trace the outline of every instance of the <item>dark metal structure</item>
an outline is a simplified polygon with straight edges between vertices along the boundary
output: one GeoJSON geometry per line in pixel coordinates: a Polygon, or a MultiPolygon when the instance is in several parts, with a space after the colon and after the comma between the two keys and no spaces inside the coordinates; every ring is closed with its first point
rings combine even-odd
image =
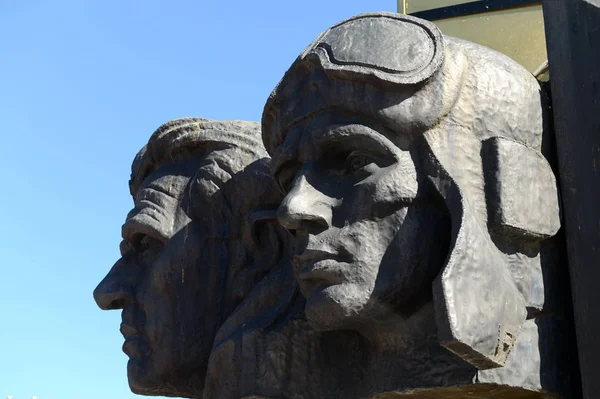
{"type": "Polygon", "coordinates": [[[600,347],[597,340],[600,335],[600,291],[597,284],[600,279],[600,110],[600,0],[545,0],[543,5],[550,72],[554,122],[557,145],[564,220],[573,298],[574,314],[584,399],[600,398],[600,347]]]}

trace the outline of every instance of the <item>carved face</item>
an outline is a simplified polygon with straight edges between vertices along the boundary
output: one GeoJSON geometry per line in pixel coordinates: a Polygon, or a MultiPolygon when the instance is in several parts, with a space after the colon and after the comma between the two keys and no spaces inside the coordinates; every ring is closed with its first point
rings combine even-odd
{"type": "Polygon", "coordinates": [[[400,312],[412,313],[414,305],[410,303],[424,291],[430,292],[429,284],[441,265],[439,254],[444,252],[448,233],[435,233],[448,228],[441,209],[419,183],[412,140],[408,137],[395,137],[395,144],[387,138],[396,136],[377,124],[345,120],[331,113],[325,113],[293,127],[273,157],[274,175],[286,195],[278,211],[278,217],[281,224],[295,233],[297,248],[293,264],[300,288],[307,300],[306,315],[313,327],[320,330],[342,329],[365,326],[364,320],[395,312],[394,305],[400,305],[400,312]]]}
{"type": "Polygon", "coordinates": [[[139,394],[167,394],[179,396],[190,396],[202,388],[194,385],[203,383],[203,375],[217,327],[218,268],[208,266],[205,257],[206,233],[198,223],[191,222],[181,206],[187,184],[198,166],[182,163],[162,166],[144,180],[135,197],[135,207],[128,215],[122,230],[121,257],[93,293],[97,303],[103,309],[123,309],[120,330],[125,338],[123,350],[129,357],[128,368],[128,379],[132,391],[139,394]]]}

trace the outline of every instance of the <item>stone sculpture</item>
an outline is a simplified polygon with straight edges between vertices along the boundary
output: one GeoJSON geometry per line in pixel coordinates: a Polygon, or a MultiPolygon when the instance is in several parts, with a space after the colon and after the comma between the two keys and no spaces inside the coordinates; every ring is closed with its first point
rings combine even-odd
{"type": "Polygon", "coordinates": [[[262,147],[259,124],[235,121],[221,122],[189,117],[161,126],[135,160],[130,187],[136,205],[123,227],[122,256],[93,294],[102,309],[123,309],[124,350],[130,357],[128,373],[131,388],[135,393],[200,398],[434,398],[549,397],[570,392],[568,362],[557,348],[571,346],[569,328],[565,328],[560,276],[559,205],[553,170],[543,154],[548,148],[547,110],[539,83],[517,63],[496,52],[440,33],[432,23],[409,16],[389,13],[367,13],[345,20],[322,33],[293,63],[267,101],[262,118],[262,147]]]}
{"type": "Polygon", "coordinates": [[[94,291],[94,298],[101,309],[122,309],[122,323],[120,329],[126,340],[122,350],[130,357],[127,369],[131,390],[139,394],[201,398],[208,361],[215,336],[222,324],[249,292],[255,281],[268,271],[286,251],[289,245],[281,245],[287,233],[275,224],[274,211],[280,199],[271,187],[258,123],[236,121],[214,121],[198,118],[185,118],[166,123],[155,132],[133,162],[130,188],[135,204],[123,227],[122,257],[94,291]]]}
{"type": "Polygon", "coordinates": [[[262,122],[264,142],[271,156],[274,177],[286,195],[278,211],[279,222],[296,234],[295,274],[306,301],[306,316],[312,327],[319,331],[356,330],[366,339],[367,351],[378,359],[364,372],[378,377],[369,382],[373,394],[387,390],[465,384],[474,381],[540,390],[540,342],[537,316],[544,307],[544,285],[540,251],[545,240],[555,235],[560,227],[557,189],[553,171],[541,152],[545,110],[538,82],[520,65],[499,53],[459,39],[443,36],[432,23],[409,16],[387,13],[357,15],[325,31],[298,57],[267,101],[262,122]],[[436,351],[433,339],[456,355],[453,359],[436,351]],[[393,367],[414,369],[421,365],[419,373],[394,373],[393,367]]]}

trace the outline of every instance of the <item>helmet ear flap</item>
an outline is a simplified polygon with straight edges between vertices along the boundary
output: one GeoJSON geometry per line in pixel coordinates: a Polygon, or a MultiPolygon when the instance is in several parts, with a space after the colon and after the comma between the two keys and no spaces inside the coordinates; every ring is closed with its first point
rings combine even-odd
{"type": "MultiPolygon", "coordinates": [[[[426,158],[426,168],[429,179],[441,194],[450,213],[452,222],[451,246],[444,268],[433,284],[434,301],[439,340],[442,345],[481,370],[503,366],[527,317],[527,308],[530,304],[529,294],[518,287],[512,274],[508,256],[496,247],[495,240],[501,237],[520,246],[539,242],[556,234],[560,226],[559,203],[555,177],[548,163],[539,151],[509,139],[494,137],[481,142],[478,138],[468,134],[449,135],[438,129],[425,133],[426,146],[430,156],[426,158]]],[[[522,273],[533,273],[533,264],[522,264],[522,273]]],[[[532,262],[539,263],[539,257],[533,257],[532,262]]]]}
{"type": "Polygon", "coordinates": [[[538,241],[554,236],[560,228],[559,203],[556,179],[549,164],[539,151],[509,139],[494,137],[483,142],[482,155],[485,178],[485,188],[488,213],[488,229],[494,234],[505,236],[513,240],[538,241]]]}
{"type": "Polygon", "coordinates": [[[485,207],[484,186],[481,162],[471,162],[465,166],[465,159],[475,161],[481,151],[481,143],[477,138],[466,135],[458,135],[451,138],[442,132],[429,131],[425,136],[430,156],[426,158],[426,169],[430,180],[442,196],[451,216],[452,226],[450,251],[442,271],[434,281],[433,289],[438,337],[442,345],[479,369],[488,369],[503,366],[514,345],[521,327],[527,316],[526,302],[515,284],[502,252],[494,245],[480,210],[485,207]],[[457,152],[449,152],[448,148],[454,148],[457,152]],[[475,158],[467,154],[478,154],[475,158]]]}

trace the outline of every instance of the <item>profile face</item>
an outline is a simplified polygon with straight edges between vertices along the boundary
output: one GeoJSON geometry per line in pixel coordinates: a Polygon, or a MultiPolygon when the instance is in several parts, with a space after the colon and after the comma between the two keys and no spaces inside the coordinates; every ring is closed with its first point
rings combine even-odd
{"type": "Polygon", "coordinates": [[[195,168],[182,164],[171,164],[160,168],[145,179],[135,196],[135,207],[128,215],[122,230],[121,257],[94,292],[96,303],[103,309],[122,309],[122,322],[120,330],[125,339],[123,350],[129,357],[127,369],[129,382],[132,391],[139,394],[170,394],[189,395],[202,387],[189,386],[195,382],[190,373],[203,373],[217,327],[204,320],[213,320],[217,307],[215,303],[218,271],[207,266],[202,258],[206,244],[204,240],[206,234],[198,224],[190,221],[181,205],[186,188],[195,168]],[[172,393],[164,389],[176,389],[172,393]]]}
{"type": "MultiPolygon", "coordinates": [[[[293,127],[273,156],[274,177],[286,195],[278,210],[278,221],[296,235],[296,250],[293,266],[302,293],[307,300],[305,311],[308,320],[315,329],[326,330],[351,328],[368,318],[378,318],[392,311],[395,304],[408,303],[435,274],[440,265],[432,250],[437,243],[435,219],[440,218],[440,209],[421,188],[415,163],[416,152],[411,137],[398,137],[386,129],[373,123],[345,120],[332,113],[324,113],[293,127]],[[387,137],[395,137],[394,143],[387,137]]],[[[446,238],[442,234],[439,244],[446,238]]]]}

